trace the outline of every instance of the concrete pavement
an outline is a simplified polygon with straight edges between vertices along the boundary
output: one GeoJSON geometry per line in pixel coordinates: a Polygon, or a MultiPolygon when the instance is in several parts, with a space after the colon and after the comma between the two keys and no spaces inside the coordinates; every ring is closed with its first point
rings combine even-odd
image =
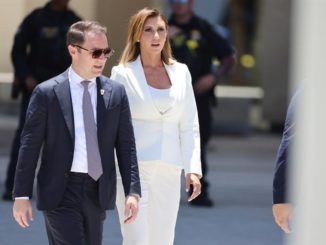
{"type": "MultiPolygon", "coordinates": [[[[216,204],[213,208],[200,208],[189,206],[186,202],[186,197],[183,186],[180,210],[176,230],[175,245],[275,245],[282,244],[282,232],[274,225],[271,209],[271,187],[275,153],[280,139],[280,135],[262,134],[253,134],[247,137],[227,136],[215,136],[210,143],[208,160],[210,168],[208,177],[211,183],[211,195],[216,204]]],[[[0,200],[0,245],[7,245],[21,244],[26,245],[40,245],[47,244],[42,214],[34,209],[35,219],[29,229],[21,229],[14,221],[11,214],[12,203],[0,200]]],[[[3,193],[3,185],[10,146],[15,126],[15,120],[1,116],[0,121],[0,192],[3,193]]],[[[103,244],[117,245],[121,244],[121,238],[116,211],[110,211],[105,224],[103,244]]]]}

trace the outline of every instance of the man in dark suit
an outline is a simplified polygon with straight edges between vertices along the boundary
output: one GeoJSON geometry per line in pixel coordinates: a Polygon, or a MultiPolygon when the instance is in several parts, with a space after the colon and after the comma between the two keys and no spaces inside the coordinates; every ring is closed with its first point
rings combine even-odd
{"type": "Polygon", "coordinates": [[[289,202],[287,192],[287,185],[288,181],[287,175],[288,155],[289,149],[294,139],[294,116],[298,101],[302,92],[302,88],[296,92],[292,98],[288,109],[284,126],[283,134],[281,142],[278,151],[276,159],[276,164],[274,173],[273,186],[273,204],[272,209],[275,221],[285,233],[290,233],[289,221],[292,217],[293,209],[292,204],[289,202]]]}
{"type": "Polygon", "coordinates": [[[101,75],[106,62],[112,51],[108,46],[106,34],[106,28],[95,22],[87,21],[79,21],[71,26],[67,34],[67,43],[69,52],[72,58],[72,63],[67,71],[38,85],[33,92],[27,112],[25,125],[22,134],[13,193],[14,197],[13,215],[17,222],[23,227],[29,226],[29,222],[32,218],[32,208],[30,200],[32,196],[34,177],[40,149],[43,144],[43,149],[40,167],[37,176],[38,209],[43,210],[48,237],[50,244],[81,244],[96,245],[101,244],[105,210],[114,208],[116,193],[116,173],[114,155],[115,148],[126,197],[126,223],[130,223],[136,218],[138,210],[138,199],[140,195],[140,185],[134,138],[128,101],[123,86],[101,75]]]}

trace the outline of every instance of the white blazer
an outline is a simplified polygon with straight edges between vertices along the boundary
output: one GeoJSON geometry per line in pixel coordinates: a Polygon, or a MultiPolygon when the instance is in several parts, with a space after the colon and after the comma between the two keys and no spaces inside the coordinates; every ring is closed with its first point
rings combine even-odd
{"type": "Polygon", "coordinates": [[[122,83],[125,87],[129,101],[135,135],[138,161],[161,161],[165,163],[172,164],[182,167],[186,173],[195,173],[202,176],[200,154],[200,139],[198,118],[196,105],[192,86],[190,73],[186,65],[176,62],[171,65],[164,64],[172,84],[171,91],[173,102],[168,110],[162,113],[157,109],[150,93],[140,58],[139,56],[135,61],[113,67],[111,78],[116,81],[122,83]]]}

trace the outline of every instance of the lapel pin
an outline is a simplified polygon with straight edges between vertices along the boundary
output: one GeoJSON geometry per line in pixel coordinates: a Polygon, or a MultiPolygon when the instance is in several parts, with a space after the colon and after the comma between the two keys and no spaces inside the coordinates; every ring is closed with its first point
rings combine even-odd
{"type": "Polygon", "coordinates": [[[105,92],[105,90],[103,89],[101,89],[100,92],[101,95],[103,96],[105,92]]]}

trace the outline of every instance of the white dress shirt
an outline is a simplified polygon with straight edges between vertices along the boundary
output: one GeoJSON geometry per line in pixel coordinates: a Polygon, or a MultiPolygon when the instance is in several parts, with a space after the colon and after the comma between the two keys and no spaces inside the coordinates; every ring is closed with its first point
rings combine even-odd
{"type": "MultiPolygon", "coordinates": [[[[73,172],[88,173],[87,153],[86,148],[86,142],[84,125],[82,104],[83,98],[84,86],[80,83],[86,79],[81,78],[70,66],[68,73],[69,82],[71,94],[73,112],[74,124],[75,140],[75,144],[73,160],[71,170],[73,172]]],[[[95,122],[97,122],[96,111],[97,99],[96,78],[94,78],[89,80],[88,90],[90,94],[93,108],[95,122]]]]}

